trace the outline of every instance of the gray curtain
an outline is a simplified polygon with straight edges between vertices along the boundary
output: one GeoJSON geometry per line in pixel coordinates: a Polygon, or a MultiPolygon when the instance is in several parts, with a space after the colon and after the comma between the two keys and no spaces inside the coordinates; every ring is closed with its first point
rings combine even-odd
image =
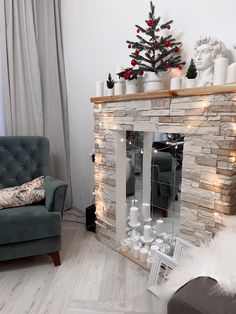
{"type": "Polygon", "coordinates": [[[2,65],[3,85],[4,106],[5,110],[6,130],[7,135],[44,135],[49,139],[52,162],[53,167],[51,173],[55,176],[69,184],[66,205],[68,208],[71,204],[70,174],[69,155],[68,116],[66,86],[64,66],[60,13],[61,5],[60,0],[0,0],[0,44],[2,65]]]}

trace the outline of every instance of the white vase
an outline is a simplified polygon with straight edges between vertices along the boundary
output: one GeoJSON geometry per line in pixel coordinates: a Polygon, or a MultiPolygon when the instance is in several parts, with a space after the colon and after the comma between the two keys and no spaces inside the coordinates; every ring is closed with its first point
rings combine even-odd
{"type": "Polygon", "coordinates": [[[114,88],[111,89],[107,87],[106,92],[106,96],[113,96],[114,94],[114,88]]]}
{"type": "Polygon", "coordinates": [[[137,80],[135,79],[133,80],[126,80],[126,94],[134,94],[138,92],[138,87],[137,80]]]}
{"type": "Polygon", "coordinates": [[[186,88],[195,88],[196,86],[196,78],[194,79],[189,79],[187,77],[185,83],[186,81],[186,88]]]}
{"type": "Polygon", "coordinates": [[[164,88],[164,74],[161,72],[160,72],[157,74],[153,72],[147,72],[145,76],[144,88],[145,92],[161,90],[165,89],[164,88]]]}

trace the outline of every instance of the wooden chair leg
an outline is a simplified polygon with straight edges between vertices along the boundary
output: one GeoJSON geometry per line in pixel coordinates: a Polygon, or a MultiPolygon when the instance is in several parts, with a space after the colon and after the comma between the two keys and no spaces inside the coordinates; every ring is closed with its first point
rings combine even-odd
{"type": "Polygon", "coordinates": [[[55,266],[60,266],[61,264],[60,258],[59,251],[55,252],[52,252],[48,254],[52,259],[55,266]]]}

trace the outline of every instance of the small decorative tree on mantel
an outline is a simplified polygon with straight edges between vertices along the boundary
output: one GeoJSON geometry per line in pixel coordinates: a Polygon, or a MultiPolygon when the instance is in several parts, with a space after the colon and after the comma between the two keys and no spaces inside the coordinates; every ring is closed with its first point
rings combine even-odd
{"type": "Polygon", "coordinates": [[[177,68],[182,69],[182,66],[186,63],[181,60],[181,56],[180,54],[182,42],[176,41],[170,32],[172,20],[164,23],[160,23],[161,17],[155,17],[155,7],[151,0],[150,5],[149,19],[145,21],[147,26],[143,27],[136,25],[137,36],[138,41],[131,41],[127,40],[128,48],[133,49],[132,53],[130,55],[131,59],[131,65],[136,68],[133,69],[134,73],[147,72],[152,72],[156,74],[167,71],[170,68],[177,68]]]}

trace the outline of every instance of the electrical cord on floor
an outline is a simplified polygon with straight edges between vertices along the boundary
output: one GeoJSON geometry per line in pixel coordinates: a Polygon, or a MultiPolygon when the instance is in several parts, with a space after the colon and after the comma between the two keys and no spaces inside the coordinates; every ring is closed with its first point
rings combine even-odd
{"type": "Polygon", "coordinates": [[[72,213],[66,212],[65,211],[64,215],[73,215],[79,218],[82,218],[86,216],[84,215],[78,215],[74,213],[70,212],[72,213]]]}
{"type": "Polygon", "coordinates": [[[75,221],[71,220],[63,219],[63,221],[68,222],[81,224],[86,225],[86,223],[85,222],[75,221]]]}

